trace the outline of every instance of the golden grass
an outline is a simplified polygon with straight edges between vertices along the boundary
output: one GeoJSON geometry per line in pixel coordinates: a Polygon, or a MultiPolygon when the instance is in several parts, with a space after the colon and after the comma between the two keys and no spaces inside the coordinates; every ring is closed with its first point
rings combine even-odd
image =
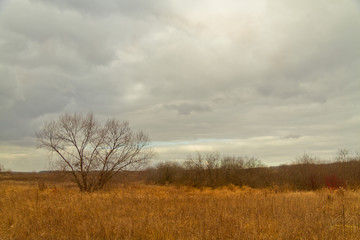
{"type": "Polygon", "coordinates": [[[80,193],[77,188],[61,185],[45,188],[34,183],[2,181],[0,185],[0,240],[17,239],[21,240],[30,239],[38,240],[47,239],[198,239],[360,239],[360,191],[344,191],[332,192],[325,190],[314,192],[283,192],[277,193],[271,190],[258,190],[234,187],[212,190],[208,189],[200,190],[185,187],[137,185],[119,186],[107,191],[92,193],[80,193]]]}

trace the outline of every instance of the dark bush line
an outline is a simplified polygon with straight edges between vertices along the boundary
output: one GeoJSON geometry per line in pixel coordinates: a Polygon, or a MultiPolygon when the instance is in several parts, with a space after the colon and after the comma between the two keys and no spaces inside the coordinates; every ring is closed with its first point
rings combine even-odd
{"type": "Polygon", "coordinates": [[[249,186],[255,188],[266,188],[277,187],[295,190],[315,190],[325,188],[335,189],[341,187],[356,188],[360,187],[360,157],[351,157],[344,159],[335,158],[335,162],[327,163],[323,163],[310,155],[306,154],[299,158],[293,164],[274,167],[266,167],[256,158],[244,156],[237,157],[231,156],[221,156],[215,153],[207,154],[201,154],[199,153],[195,156],[191,156],[182,164],[171,162],[160,163],[155,167],[147,169],[144,173],[143,177],[147,183],[158,184],[162,185],[167,184],[186,185],[200,188],[205,187],[215,188],[232,184],[238,186],[249,186]]]}
{"type": "MultiPolygon", "coordinates": [[[[215,153],[205,154],[198,153],[194,156],[189,156],[184,163],[170,162],[161,163],[154,167],[145,170],[133,171],[125,171],[121,173],[117,173],[112,180],[112,184],[129,184],[139,182],[144,182],[150,184],[166,185],[166,184],[190,186],[200,188],[206,187],[215,188],[229,185],[242,186],[248,186],[254,188],[272,188],[288,190],[315,190],[323,188],[336,189],[340,187],[353,189],[360,188],[360,155],[351,156],[344,150],[340,150],[339,155],[335,157],[333,162],[323,162],[309,154],[305,154],[297,159],[293,164],[271,167],[267,167],[260,161],[254,157],[242,156],[221,156],[215,153]]],[[[65,171],[48,171],[50,172],[30,173],[1,172],[0,177],[0,181],[12,180],[55,183],[72,181],[70,173],[65,171]]]]}

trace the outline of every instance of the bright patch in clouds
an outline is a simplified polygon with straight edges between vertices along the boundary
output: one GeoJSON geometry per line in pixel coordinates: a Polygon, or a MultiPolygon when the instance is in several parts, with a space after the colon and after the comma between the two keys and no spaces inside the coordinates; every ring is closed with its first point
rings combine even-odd
{"type": "MultiPolygon", "coordinates": [[[[180,159],[184,159],[184,152],[191,154],[198,152],[217,152],[226,155],[248,155],[257,157],[269,165],[277,165],[289,163],[295,160],[295,158],[305,152],[300,151],[309,140],[315,140],[321,142],[325,139],[319,139],[309,136],[290,135],[281,138],[272,136],[267,136],[244,139],[201,139],[193,141],[187,141],[157,142],[153,144],[154,148],[161,156],[158,160],[159,162],[170,161],[175,161],[180,159]],[[289,153],[293,156],[289,158],[289,153]],[[274,151],[275,148],[278,151],[274,151]]],[[[308,151],[310,151],[316,155],[320,155],[330,161],[336,152],[332,150],[323,149],[315,142],[313,147],[309,147],[308,151]]]]}

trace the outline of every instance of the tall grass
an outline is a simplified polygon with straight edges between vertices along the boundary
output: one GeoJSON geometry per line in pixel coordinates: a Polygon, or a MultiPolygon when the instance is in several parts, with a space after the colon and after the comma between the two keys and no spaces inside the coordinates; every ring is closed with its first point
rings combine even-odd
{"type": "Polygon", "coordinates": [[[277,192],[271,189],[257,190],[232,186],[213,190],[207,189],[200,190],[187,187],[163,186],[156,186],[136,184],[120,186],[106,191],[91,193],[79,193],[76,187],[62,184],[44,187],[36,184],[21,182],[2,181],[0,185],[0,240],[20,239],[32,239],[36,240],[49,239],[210,239],[360,239],[360,191],[334,191],[324,190],[313,192],[277,192]]]}

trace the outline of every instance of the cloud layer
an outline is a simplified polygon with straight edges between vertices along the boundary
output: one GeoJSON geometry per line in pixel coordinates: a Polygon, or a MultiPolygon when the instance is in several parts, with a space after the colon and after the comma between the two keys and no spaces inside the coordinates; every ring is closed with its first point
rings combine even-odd
{"type": "Polygon", "coordinates": [[[92,111],[102,118],[111,117],[129,120],[134,129],[145,129],[154,141],[172,146],[160,149],[158,161],[182,159],[192,151],[203,150],[201,141],[205,140],[208,149],[225,153],[257,155],[269,164],[291,162],[294,156],[308,150],[325,158],[341,147],[354,149],[359,147],[360,103],[360,3],[356,0],[347,0],[339,2],[321,1],[291,1],[278,0],[238,1],[233,0],[195,1],[157,1],[153,3],[141,0],[131,1],[75,1],[14,0],[3,2],[0,6],[0,136],[1,151],[0,162],[12,169],[38,170],[46,161],[45,155],[39,157],[35,153],[34,133],[45,120],[55,118],[61,111],[82,112],[92,111]],[[24,155],[16,155],[21,148],[25,151],[24,155]],[[178,141],[186,141],[186,148],[178,141]],[[25,160],[28,167],[22,167],[25,160]]]}

